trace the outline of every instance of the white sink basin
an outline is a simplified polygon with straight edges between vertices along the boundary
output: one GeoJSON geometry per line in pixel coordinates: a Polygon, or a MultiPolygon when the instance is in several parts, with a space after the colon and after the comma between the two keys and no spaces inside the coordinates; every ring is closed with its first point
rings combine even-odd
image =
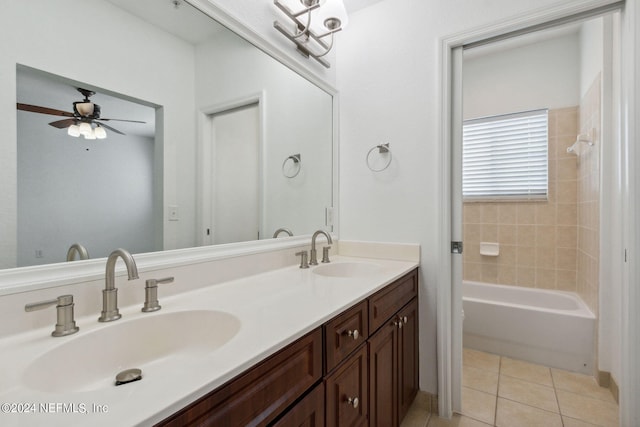
{"type": "Polygon", "coordinates": [[[329,277],[352,278],[364,277],[377,274],[382,271],[382,267],[379,265],[374,263],[358,262],[337,262],[317,266],[312,271],[316,274],[329,277]]]}
{"type": "MultiPolygon", "coordinates": [[[[191,311],[152,314],[129,321],[122,319],[101,329],[84,334],[81,329],[77,336],[58,338],[62,343],[36,359],[27,367],[23,378],[25,385],[31,389],[48,392],[83,392],[115,386],[115,377],[121,371],[132,368],[142,369],[142,381],[151,381],[154,377],[176,375],[191,359],[221,347],[239,332],[241,323],[235,316],[221,311],[195,310],[191,311]]],[[[124,384],[123,390],[132,385],[124,384]]]]}

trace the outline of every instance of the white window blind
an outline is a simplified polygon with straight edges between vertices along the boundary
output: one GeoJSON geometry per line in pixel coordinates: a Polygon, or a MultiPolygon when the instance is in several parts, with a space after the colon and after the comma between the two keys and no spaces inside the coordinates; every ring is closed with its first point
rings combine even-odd
{"type": "Polygon", "coordinates": [[[494,199],[539,199],[547,197],[548,181],[548,110],[545,109],[476,119],[464,121],[463,128],[463,197],[465,201],[494,199]]]}

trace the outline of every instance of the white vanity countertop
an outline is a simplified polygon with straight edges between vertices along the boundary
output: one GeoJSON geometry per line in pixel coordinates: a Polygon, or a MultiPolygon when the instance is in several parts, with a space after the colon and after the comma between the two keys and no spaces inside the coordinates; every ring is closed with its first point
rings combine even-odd
{"type": "MultiPolygon", "coordinates": [[[[303,269],[293,266],[165,298],[160,287],[161,310],[153,313],[141,313],[141,304],[121,309],[122,318],[115,322],[97,323],[97,315],[75,319],[81,331],[68,337],[53,338],[49,335],[54,325],[0,340],[1,363],[0,368],[0,426],[108,426],[151,425],[166,418],[317,327],[362,299],[370,295],[418,266],[417,262],[395,261],[335,256],[331,263],[358,262],[378,264],[381,268],[377,272],[357,278],[326,277],[313,273],[314,267],[303,269]],[[162,372],[155,371],[152,366],[115,366],[113,374],[114,378],[119,370],[133,367],[143,369],[143,380],[116,387],[111,380],[89,387],[87,391],[51,392],[33,390],[25,384],[24,373],[31,363],[50,350],[90,333],[128,321],[190,310],[213,310],[226,312],[240,320],[240,326],[236,335],[219,348],[189,359],[177,357],[174,364],[170,358],[162,372]]],[[[77,354],[77,360],[69,360],[66,369],[82,365],[82,358],[88,354],[77,354]]],[[[80,368],[73,374],[84,375],[80,368]]],[[[104,342],[105,349],[111,342],[104,342]]]]}

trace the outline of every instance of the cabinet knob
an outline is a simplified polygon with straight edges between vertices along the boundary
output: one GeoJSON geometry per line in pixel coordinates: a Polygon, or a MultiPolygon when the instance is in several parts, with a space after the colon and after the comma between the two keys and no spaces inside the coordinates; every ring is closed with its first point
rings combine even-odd
{"type": "Polygon", "coordinates": [[[347,335],[355,340],[356,340],[359,338],[360,334],[358,330],[356,328],[355,330],[351,330],[347,331],[347,335]]]}
{"type": "Polygon", "coordinates": [[[397,317],[395,321],[394,319],[393,325],[400,329],[403,327],[403,319],[401,317],[397,317]]]}
{"type": "Polygon", "coordinates": [[[408,319],[407,316],[403,316],[402,319],[402,320],[404,324],[408,323],[408,319]]]}
{"type": "Polygon", "coordinates": [[[359,405],[359,401],[358,397],[351,397],[347,398],[347,403],[355,408],[357,408],[359,405]]]}

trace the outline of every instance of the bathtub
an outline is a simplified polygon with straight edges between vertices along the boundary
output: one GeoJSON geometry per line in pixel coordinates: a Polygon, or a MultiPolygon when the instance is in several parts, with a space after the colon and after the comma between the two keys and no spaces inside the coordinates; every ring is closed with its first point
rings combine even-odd
{"type": "Polygon", "coordinates": [[[544,365],[593,375],[595,371],[594,363],[595,347],[595,316],[576,293],[546,290],[463,281],[463,341],[464,347],[470,348],[544,365]]]}

